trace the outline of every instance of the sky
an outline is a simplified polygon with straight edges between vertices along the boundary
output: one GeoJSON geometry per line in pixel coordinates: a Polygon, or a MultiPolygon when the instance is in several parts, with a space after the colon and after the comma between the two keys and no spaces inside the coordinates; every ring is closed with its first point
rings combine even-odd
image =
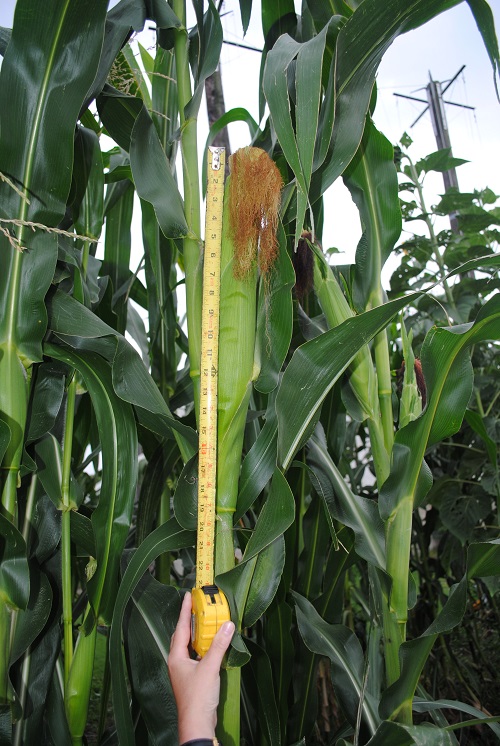
{"type": "MultiPolygon", "coordinates": [[[[399,37],[384,56],[377,75],[378,99],[374,119],[377,127],[395,144],[406,129],[414,141],[409,153],[416,160],[437,149],[429,113],[425,114],[414,128],[409,128],[425,105],[394,97],[395,92],[425,98],[425,88],[431,72],[434,79],[444,82],[451,79],[462,66],[466,65],[464,72],[447,92],[446,99],[476,107],[474,112],[453,106],[445,107],[454,155],[471,161],[458,169],[458,180],[461,191],[470,191],[488,186],[500,195],[500,158],[499,143],[500,105],[496,98],[491,65],[478,30],[466,1],[434,19],[423,27],[399,37]]],[[[259,53],[224,44],[221,61],[221,73],[227,110],[241,106],[247,108],[254,118],[258,120],[259,53]]],[[[357,211],[342,181],[338,180],[325,196],[325,222],[323,242],[325,248],[335,247],[341,251],[338,261],[342,263],[353,261],[355,249],[361,233],[357,211]]],[[[249,30],[243,39],[238,0],[225,0],[223,11],[224,39],[262,49],[263,39],[260,18],[260,0],[254,0],[249,30]]],[[[234,122],[229,129],[232,150],[250,143],[247,125],[234,122]]],[[[426,182],[426,193],[428,204],[436,203],[444,190],[440,176],[428,175],[426,182]]],[[[0,26],[11,26],[16,0],[0,0],[0,26]]],[[[200,114],[200,153],[207,135],[206,111],[203,104],[200,114]]],[[[154,32],[146,29],[139,37],[146,47],[154,46],[154,32]]],[[[499,34],[500,30],[500,0],[490,0],[499,34]]],[[[297,10],[301,0],[296,0],[297,10]]]]}

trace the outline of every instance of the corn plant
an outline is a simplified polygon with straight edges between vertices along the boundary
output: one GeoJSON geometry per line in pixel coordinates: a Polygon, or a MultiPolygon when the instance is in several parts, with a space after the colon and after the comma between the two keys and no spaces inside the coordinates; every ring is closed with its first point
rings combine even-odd
{"type": "MultiPolygon", "coordinates": [[[[303,0],[300,17],[291,1],[262,0],[261,125],[241,108],[228,112],[210,128],[209,143],[227,123],[242,118],[249,124],[250,146],[234,154],[225,190],[221,295],[216,580],[228,597],[237,630],[222,672],[219,736],[223,744],[455,744],[456,727],[481,726],[481,739],[500,736],[499,718],[480,709],[472,681],[463,688],[465,701],[442,697],[449,689],[428,684],[435,641],[446,652],[452,629],[469,629],[470,602],[489,603],[497,615],[495,578],[500,575],[496,403],[500,311],[495,210],[484,210],[496,195],[444,195],[440,211],[460,210],[463,232],[446,252],[425,208],[421,173],[447,164],[448,153],[402,164],[430,232],[402,262],[386,295],[380,275],[400,236],[402,218],[394,148],[372,122],[378,64],[394,39],[458,3],[453,0],[303,0]],[[341,176],[360,213],[362,229],[354,265],[332,268],[321,246],[325,191],[341,176]],[[467,532],[452,497],[455,478],[468,486],[476,518],[474,532],[467,532]],[[456,472],[445,466],[449,444],[468,450],[456,472]],[[435,535],[449,553],[430,569],[435,535]]],[[[188,31],[186,0],[122,0],[108,12],[105,0],[53,0],[48,10],[35,0],[17,0],[13,29],[0,32],[0,461],[0,696],[2,744],[178,744],[175,705],[165,664],[182,594],[194,584],[203,247],[202,208],[204,153],[198,153],[198,120],[205,80],[217,69],[223,37],[219,7],[193,0],[195,26],[188,31]],[[128,43],[148,20],[157,26],[155,53],[128,43]],[[132,264],[132,214],[140,208],[143,253],[139,264],[132,264]],[[185,288],[186,320],[177,312],[182,284],[185,288]],[[182,193],[176,171],[180,152],[182,193]]],[[[500,60],[491,11],[485,0],[467,0],[497,77],[500,60]]],[[[248,26],[253,3],[239,0],[243,28],[248,26]]]]}

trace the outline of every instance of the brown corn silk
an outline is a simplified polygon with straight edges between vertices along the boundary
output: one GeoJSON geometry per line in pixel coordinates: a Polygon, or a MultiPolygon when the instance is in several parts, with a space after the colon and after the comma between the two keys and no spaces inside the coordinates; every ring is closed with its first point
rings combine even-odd
{"type": "Polygon", "coordinates": [[[229,159],[231,177],[229,187],[230,230],[235,250],[233,269],[235,278],[240,279],[247,277],[258,260],[259,271],[264,275],[268,274],[278,253],[277,231],[281,189],[283,185],[282,177],[276,165],[264,150],[252,147],[245,147],[235,152],[229,159]]]}

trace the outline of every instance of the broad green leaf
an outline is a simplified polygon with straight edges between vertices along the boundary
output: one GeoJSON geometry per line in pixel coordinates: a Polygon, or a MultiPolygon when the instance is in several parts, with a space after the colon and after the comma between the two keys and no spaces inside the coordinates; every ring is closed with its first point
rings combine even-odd
{"type": "Polygon", "coordinates": [[[283,376],[278,392],[276,406],[278,417],[278,462],[287,468],[300,445],[314,424],[314,420],[327,394],[361,348],[386,326],[398,311],[419,295],[415,294],[388,303],[358,316],[346,320],[341,325],[302,345],[295,352],[283,376]]]}
{"type": "Polygon", "coordinates": [[[362,717],[371,734],[374,734],[380,722],[375,703],[367,692],[363,692],[363,677],[364,665],[362,647],[353,632],[343,625],[329,625],[319,615],[315,608],[304,598],[293,591],[293,597],[296,605],[297,619],[301,636],[307,646],[311,651],[330,659],[332,667],[332,682],[345,714],[351,724],[355,725],[357,719],[358,707],[362,707],[362,717]]]}
{"type": "MultiPolygon", "coordinates": [[[[22,720],[17,723],[16,730],[22,734],[22,743],[37,743],[40,739],[40,735],[43,731],[45,716],[47,721],[56,720],[54,713],[50,711],[51,700],[49,694],[56,661],[60,653],[61,636],[60,631],[59,618],[55,613],[52,619],[45,628],[43,633],[29,652],[29,674],[27,683],[27,693],[30,705],[29,710],[24,710],[22,720]]],[[[57,724],[58,732],[47,728],[56,742],[62,746],[71,746],[71,739],[68,732],[64,710],[64,703],[59,713],[60,720],[57,724]]]]}
{"type": "Polygon", "coordinates": [[[377,68],[384,54],[397,36],[421,25],[441,12],[457,4],[458,0],[391,0],[382,4],[377,0],[365,0],[355,10],[340,31],[337,42],[335,72],[336,101],[335,106],[335,119],[329,152],[321,168],[313,175],[310,198],[311,202],[315,202],[346,168],[354,155],[361,141],[365,117],[368,110],[377,68]]]}
{"type": "Polygon", "coordinates": [[[183,204],[166,155],[162,147],[154,125],[144,106],[137,116],[131,133],[130,146],[130,161],[137,192],[141,198],[146,200],[153,205],[160,227],[166,237],[178,238],[187,235],[188,229],[184,214],[183,204]]]}
{"type": "Polygon", "coordinates": [[[445,148],[434,152],[417,162],[416,165],[417,173],[433,171],[444,172],[450,169],[455,168],[468,161],[451,156],[451,148],[445,148]]]}
{"type": "Polygon", "coordinates": [[[380,569],[385,571],[385,544],[384,527],[375,501],[357,495],[352,492],[330,457],[328,453],[324,439],[314,435],[308,443],[308,463],[316,479],[313,484],[324,503],[326,509],[334,519],[339,521],[353,530],[355,537],[355,548],[358,555],[380,569]]]}
{"type": "Polygon", "coordinates": [[[29,569],[24,538],[14,525],[0,512],[0,603],[6,604],[15,609],[26,610],[29,602],[30,592],[30,584],[29,569]]]}
{"type": "Polygon", "coordinates": [[[290,345],[293,323],[293,313],[291,289],[295,283],[295,276],[292,265],[286,249],[286,237],[281,223],[278,231],[279,247],[279,254],[275,264],[270,272],[270,277],[260,282],[257,315],[257,326],[255,352],[255,366],[260,372],[254,385],[257,390],[266,394],[275,389],[278,384],[281,369],[290,345]]]}
{"type": "Polygon", "coordinates": [[[325,565],[330,543],[330,531],[331,525],[328,512],[324,509],[324,504],[320,497],[312,493],[311,501],[302,518],[302,534],[304,546],[298,558],[298,569],[297,578],[294,584],[294,589],[309,600],[314,602],[320,595],[325,577],[325,565]]]}
{"type": "Polygon", "coordinates": [[[252,0],[239,0],[240,6],[241,19],[243,30],[244,35],[246,34],[249,24],[251,15],[252,5],[252,0]]]}
{"type": "Polygon", "coordinates": [[[425,410],[420,417],[399,430],[395,439],[391,472],[381,489],[379,505],[382,518],[387,521],[387,569],[394,581],[391,604],[401,620],[407,617],[407,589],[406,574],[403,582],[403,557],[409,557],[410,535],[402,536],[402,529],[414,508],[421,502],[431,485],[431,481],[422,471],[426,449],[431,445],[455,433],[459,428],[472,391],[472,372],[468,347],[488,339],[497,339],[500,335],[500,296],[496,295],[482,308],[473,324],[447,328],[434,328],[430,330],[422,348],[421,357],[428,398],[425,410]]]}
{"type": "Polygon", "coordinates": [[[486,577],[500,574],[500,539],[496,539],[488,542],[471,543],[468,548],[467,565],[467,573],[469,578],[480,577],[486,577]]]}
{"type": "Polygon", "coordinates": [[[122,647],[122,627],[126,606],[140,580],[150,565],[160,554],[193,545],[195,541],[195,535],[191,532],[183,530],[173,518],[152,532],[136,551],[129,564],[120,584],[114,608],[109,645],[114,708],[118,735],[121,746],[135,746],[134,728],[129,703],[122,647]]]}
{"type": "Polygon", "coordinates": [[[97,74],[87,94],[84,109],[86,109],[90,103],[102,90],[114,61],[121,49],[134,31],[141,32],[148,17],[154,20],[158,29],[162,30],[180,27],[181,23],[167,2],[160,0],[122,0],[107,13],[104,40],[97,74]]]}
{"type": "Polygon", "coordinates": [[[151,101],[151,97],[142,72],[135,57],[130,44],[126,44],[122,49],[114,64],[121,64],[122,60],[126,65],[126,71],[123,70],[123,65],[121,65],[120,73],[125,75],[127,79],[129,78],[134,81],[134,86],[135,90],[131,91],[134,96],[138,94],[143,101],[146,107],[150,110],[152,105],[151,101]]]}
{"type": "Polygon", "coordinates": [[[278,600],[279,592],[274,601],[269,608],[266,615],[265,636],[266,648],[273,668],[276,699],[280,715],[282,741],[284,739],[289,707],[288,700],[288,694],[293,674],[294,643],[291,632],[292,628],[292,609],[286,602],[278,600]]]}
{"type": "Polygon", "coordinates": [[[95,354],[87,351],[84,356],[73,350],[64,350],[53,345],[47,345],[47,352],[77,369],[82,376],[92,399],[96,415],[102,449],[103,462],[102,481],[99,502],[92,515],[92,524],[95,535],[97,570],[87,584],[89,598],[95,613],[110,623],[117,589],[119,561],[126,541],[131,519],[137,479],[137,433],[132,407],[117,396],[112,386],[110,369],[104,360],[95,354]]]}
{"type": "Polygon", "coordinates": [[[175,164],[177,149],[177,142],[174,136],[178,126],[178,107],[175,59],[173,50],[165,50],[158,46],[154,62],[154,69],[152,73],[152,118],[156,126],[161,145],[171,165],[175,164]]]}
{"type": "Polygon", "coordinates": [[[344,175],[344,180],[359,211],[365,241],[359,243],[356,255],[355,274],[355,282],[353,292],[355,306],[362,310],[379,304],[380,275],[383,267],[401,233],[401,213],[398,196],[398,182],[396,169],[394,163],[394,147],[376,128],[370,118],[367,118],[363,138],[357,152],[344,175]]]}
{"type": "MultiPolygon", "coordinates": [[[[58,510],[62,510],[63,506],[63,500],[61,491],[62,469],[62,449],[57,439],[51,434],[49,434],[35,445],[35,449],[37,468],[37,474],[45,492],[58,510]]],[[[72,510],[77,509],[83,500],[84,495],[78,482],[77,482],[71,474],[69,489],[69,505],[72,510]]]]}
{"type": "Polygon", "coordinates": [[[248,613],[248,623],[256,621],[272,601],[277,590],[284,562],[284,547],[282,539],[283,534],[293,521],[295,513],[295,503],[289,485],[278,468],[274,473],[267,499],[260,513],[254,530],[247,545],[242,559],[237,566],[225,573],[217,575],[216,581],[234,602],[237,620],[242,624],[248,613]]]}
{"type": "Polygon", "coordinates": [[[481,34],[492,65],[494,82],[497,94],[497,98],[499,97],[498,86],[498,78],[500,74],[500,55],[497,37],[495,31],[494,16],[491,8],[485,0],[467,0],[469,6],[481,34]]]}
{"type": "Polygon", "coordinates": [[[437,636],[452,629],[460,623],[466,608],[467,590],[467,576],[464,576],[461,581],[450,589],[448,600],[436,618],[423,634],[419,637],[403,643],[400,648],[400,656],[401,674],[398,680],[384,692],[379,709],[380,715],[385,719],[395,719],[399,711],[409,703],[411,703],[423,668],[437,636]]]}
{"type": "Polygon", "coordinates": [[[101,233],[104,219],[104,178],[102,156],[97,135],[90,129],[81,126],[77,128],[75,139],[75,158],[73,175],[75,194],[72,206],[73,220],[77,234],[98,239],[101,233]]]}
{"type": "MultiPolygon", "coordinates": [[[[101,272],[102,276],[109,275],[115,294],[129,278],[129,272],[131,241],[131,223],[133,210],[134,190],[132,185],[128,184],[126,189],[118,201],[107,210],[104,252],[104,259],[101,272]]],[[[113,309],[116,314],[116,329],[121,334],[125,334],[127,318],[127,309],[126,298],[120,296],[113,305],[113,309]]]]}
{"type": "Polygon", "coordinates": [[[426,723],[416,726],[410,726],[388,721],[384,721],[379,727],[373,737],[368,741],[366,746],[451,746],[455,743],[452,737],[446,730],[439,728],[432,724],[426,723]]]}
{"type": "Polygon", "coordinates": [[[101,353],[112,365],[113,385],[116,393],[121,399],[134,405],[140,419],[146,426],[159,434],[169,436],[174,431],[179,433],[179,446],[184,457],[189,457],[197,447],[197,436],[191,429],[174,419],[138,354],[125,339],[81,304],[69,296],[61,292],[56,292],[48,301],[47,305],[50,316],[50,328],[62,340],[75,349],[92,350],[101,353]]]}
{"type": "Polygon", "coordinates": [[[297,206],[295,236],[295,247],[300,239],[309,201],[308,195],[312,171],[315,141],[310,135],[317,132],[319,116],[323,55],[325,50],[327,26],[319,34],[301,45],[287,35],[281,36],[267,56],[263,78],[263,88],[271,114],[275,131],[286,158],[296,178],[297,192],[297,206]],[[297,57],[295,68],[295,119],[296,133],[293,126],[288,88],[288,77],[292,62],[297,57]]]}
{"type": "Polygon", "coordinates": [[[0,419],[0,463],[7,449],[11,436],[11,432],[9,427],[6,422],[0,419]]]}
{"type": "Polygon", "coordinates": [[[261,730],[268,743],[274,746],[281,746],[281,735],[280,720],[275,695],[272,671],[270,662],[267,652],[259,645],[249,639],[245,641],[252,656],[244,672],[248,672],[251,683],[253,696],[252,701],[257,708],[257,714],[261,730]]]}
{"type": "Polygon", "coordinates": [[[0,54],[4,57],[8,45],[10,41],[12,33],[12,29],[4,27],[0,27],[0,54]]]}
{"type": "Polygon", "coordinates": [[[216,580],[217,585],[223,590],[227,597],[231,608],[232,616],[239,630],[252,626],[263,614],[272,602],[276,594],[280,582],[285,560],[285,550],[283,537],[279,536],[260,551],[258,555],[254,556],[247,561],[243,561],[227,572],[217,575],[216,580]]]}
{"type": "Polygon", "coordinates": [[[485,712],[477,708],[462,702],[450,700],[425,701],[415,697],[413,708],[415,712],[431,712],[437,709],[451,709],[471,715],[476,719],[485,719],[485,725],[488,725],[498,738],[500,738],[500,727],[497,723],[491,722],[487,722],[488,716],[485,712]]]}
{"type": "MultiPolygon", "coordinates": [[[[0,98],[11,103],[0,111],[0,168],[22,191],[22,197],[4,182],[0,182],[1,217],[41,223],[55,228],[64,215],[71,183],[74,131],[79,110],[96,73],[102,41],[107,3],[103,0],[78,0],[74,2],[55,0],[50,12],[33,0],[24,0],[17,4],[12,36],[3,61],[0,77],[0,98]],[[58,117],[47,116],[47,111],[58,111],[58,117]]],[[[34,232],[22,223],[13,230],[20,244],[33,250],[22,252],[11,246],[3,234],[0,239],[0,342],[7,340],[16,345],[20,353],[32,360],[41,360],[41,342],[46,330],[46,313],[43,300],[53,276],[57,254],[57,237],[43,231],[34,232]]]]}
{"type": "Polygon", "coordinates": [[[71,539],[77,549],[77,553],[83,552],[85,557],[96,557],[96,553],[95,540],[91,520],[81,513],[72,510],[70,515],[71,535],[71,539]]]}
{"type": "MultiPolygon", "coordinates": [[[[165,488],[167,477],[172,474],[176,463],[180,456],[177,444],[171,441],[166,441],[159,445],[149,460],[142,479],[137,512],[136,533],[136,545],[140,544],[152,530],[154,522],[157,516],[163,492],[165,488]]],[[[169,500],[169,493],[164,498],[169,500]]]]}
{"type": "MultiPolygon", "coordinates": [[[[203,152],[207,152],[209,146],[211,146],[219,132],[232,122],[241,121],[246,123],[249,130],[250,140],[253,141],[258,133],[259,128],[257,123],[245,108],[237,107],[226,112],[212,124],[206,141],[205,148],[203,152]]],[[[203,159],[202,168],[202,183],[203,195],[205,196],[206,192],[207,172],[207,164],[206,159],[203,159]]],[[[226,158],[230,155],[227,153],[226,158]]]]}
{"type": "Polygon", "coordinates": [[[161,584],[147,573],[142,578],[133,594],[127,613],[124,629],[124,640],[133,693],[138,702],[151,739],[156,743],[177,743],[177,709],[166,665],[170,646],[170,641],[179,615],[180,605],[179,593],[175,588],[161,584]]]}
{"type": "Polygon", "coordinates": [[[30,597],[26,609],[18,612],[15,628],[15,634],[10,653],[10,666],[28,649],[42,631],[47,621],[52,607],[53,595],[52,589],[48,577],[33,564],[30,568],[30,597]]]}
{"type": "Polygon", "coordinates": [[[139,41],[138,43],[139,51],[142,62],[148,78],[150,83],[152,84],[155,59],[143,45],[139,41]]]}
{"type": "Polygon", "coordinates": [[[198,23],[190,40],[190,60],[194,81],[194,89],[192,98],[185,107],[184,112],[186,120],[197,117],[200,106],[206,78],[215,71],[219,63],[223,39],[223,32],[220,18],[213,1],[209,0],[208,9],[198,23]]]}
{"type": "Polygon", "coordinates": [[[277,461],[277,424],[274,395],[270,395],[268,403],[268,407],[265,417],[265,423],[251,448],[245,457],[241,468],[238,499],[234,520],[238,521],[251,506],[270,480],[275,470],[277,461]]]}
{"type": "Polygon", "coordinates": [[[64,390],[64,374],[60,367],[54,362],[47,362],[39,365],[33,373],[34,381],[32,399],[29,411],[29,419],[26,439],[27,443],[37,440],[51,430],[54,425],[63,400],[64,390]]]}
{"type": "Polygon", "coordinates": [[[174,495],[174,512],[176,519],[181,526],[188,530],[196,530],[197,524],[198,481],[198,454],[195,454],[185,465],[179,477],[174,495]]]}
{"type": "Polygon", "coordinates": [[[255,528],[246,547],[242,562],[246,562],[254,557],[279,536],[284,533],[294,520],[295,512],[295,504],[292,493],[287,481],[279,469],[275,469],[273,476],[268,497],[261,511],[255,528]]]}

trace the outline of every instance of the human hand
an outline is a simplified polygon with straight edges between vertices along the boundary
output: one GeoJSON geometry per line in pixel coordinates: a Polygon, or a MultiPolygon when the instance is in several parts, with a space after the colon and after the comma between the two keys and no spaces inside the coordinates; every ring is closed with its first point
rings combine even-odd
{"type": "Polygon", "coordinates": [[[233,622],[225,622],[215,636],[209,650],[201,660],[194,660],[190,658],[188,647],[191,639],[191,593],[186,593],[183,599],[178,622],[172,639],[168,661],[168,669],[178,709],[178,718],[179,740],[181,744],[192,739],[203,738],[214,739],[220,688],[220,668],[224,654],[229,646],[235,629],[233,622]]]}

